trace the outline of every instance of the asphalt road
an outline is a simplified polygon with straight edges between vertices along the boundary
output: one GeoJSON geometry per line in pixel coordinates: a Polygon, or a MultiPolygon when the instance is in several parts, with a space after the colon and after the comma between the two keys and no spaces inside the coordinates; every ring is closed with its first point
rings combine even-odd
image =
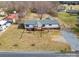
{"type": "Polygon", "coordinates": [[[65,53],[61,53],[49,51],[50,52],[45,52],[41,51],[43,52],[0,52],[0,57],[79,57],[79,52],[75,53],[77,52],[65,53]]]}

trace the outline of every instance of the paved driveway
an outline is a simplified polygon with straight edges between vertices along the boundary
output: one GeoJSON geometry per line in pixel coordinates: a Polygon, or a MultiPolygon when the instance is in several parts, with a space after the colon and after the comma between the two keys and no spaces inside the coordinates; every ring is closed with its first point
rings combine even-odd
{"type": "Polygon", "coordinates": [[[64,31],[61,31],[62,36],[64,37],[71,47],[74,51],[79,51],[79,40],[76,36],[76,35],[71,32],[69,32],[62,30],[64,31]]]}

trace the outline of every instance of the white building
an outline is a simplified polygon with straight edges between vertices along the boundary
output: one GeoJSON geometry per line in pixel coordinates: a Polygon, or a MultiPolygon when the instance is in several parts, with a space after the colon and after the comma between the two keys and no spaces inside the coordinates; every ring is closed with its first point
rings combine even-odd
{"type": "Polygon", "coordinates": [[[4,30],[11,25],[11,23],[5,20],[1,20],[0,23],[0,31],[3,31],[4,30]]]}

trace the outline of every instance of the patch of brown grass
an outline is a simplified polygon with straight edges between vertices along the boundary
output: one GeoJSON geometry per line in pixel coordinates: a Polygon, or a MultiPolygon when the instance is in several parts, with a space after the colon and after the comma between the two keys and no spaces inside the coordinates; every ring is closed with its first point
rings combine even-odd
{"type": "MultiPolygon", "coordinates": [[[[70,49],[69,45],[65,44],[66,43],[56,42],[51,40],[51,33],[53,32],[45,32],[37,31],[33,31],[29,33],[30,32],[25,31],[22,29],[17,29],[17,25],[12,25],[11,27],[6,30],[7,31],[3,33],[0,37],[0,41],[1,45],[0,46],[0,51],[60,51],[66,49],[68,51],[70,51],[70,49]],[[22,33],[23,31],[24,31],[23,36],[22,33]],[[22,34],[22,39],[21,37],[20,39],[21,36],[22,34]]],[[[54,35],[53,33],[52,35],[54,35]]]]}

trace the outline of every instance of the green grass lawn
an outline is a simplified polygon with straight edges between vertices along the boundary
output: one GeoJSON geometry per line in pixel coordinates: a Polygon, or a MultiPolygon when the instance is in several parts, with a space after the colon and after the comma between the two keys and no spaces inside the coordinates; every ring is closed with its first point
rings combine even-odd
{"type": "Polygon", "coordinates": [[[0,37],[0,51],[64,51],[62,50],[70,51],[71,49],[69,45],[65,43],[54,41],[53,42],[51,36],[56,35],[58,35],[58,32],[54,32],[54,33],[50,31],[51,32],[46,32],[48,31],[44,32],[35,31],[33,32],[34,31],[30,32],[25,31],[22,29],[17,29],[17,25],[12,25],[11,27],[7,29],[7,31],[3,33],[0,37]],[[23,31],[24,31],[23,36],[22,33],[23,31]],[[21,36],[22,34],[22,37],[21,36]]]}
{"type": "Polygon", "coordinates": [[[58,15],[59,19],[63,21],[64,23],[68,24],[75,25],[76,21],[77,17],[76,19],[77,16],[75,15],[71,15],[67,13],[63,12],[59,12],[58,15]]]}
{"type": "Polygon", "coordinates": [[[5,17],[0,17],[0,21],[1,20],[5,17]]]}

